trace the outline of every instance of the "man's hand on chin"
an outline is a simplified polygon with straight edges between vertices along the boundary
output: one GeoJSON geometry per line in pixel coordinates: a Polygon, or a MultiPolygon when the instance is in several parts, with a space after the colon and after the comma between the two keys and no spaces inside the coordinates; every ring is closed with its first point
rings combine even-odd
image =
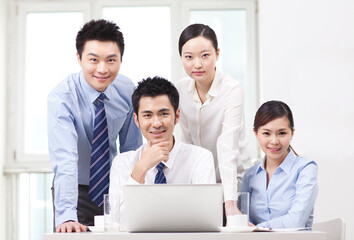
{"type": "Polygon", "coordinates": [[[167,146],[171,143],[168,141],[163,141],[158,143],[152,144],[149,140],[142,152],[141,156],[139,160],[135,165],[133,170],[131,176],[134,180],[141,184],[144,184],[147,171],[155,166],[159,163],[162,162],[166,162],[169,158],[169,150],[167,146]]]}

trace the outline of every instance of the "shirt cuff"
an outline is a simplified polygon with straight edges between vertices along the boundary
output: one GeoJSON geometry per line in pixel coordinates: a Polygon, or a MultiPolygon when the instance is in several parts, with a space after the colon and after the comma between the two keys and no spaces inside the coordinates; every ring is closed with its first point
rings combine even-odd
{"type": "Polygon", "coordinates": [[[131,177],[133,176],[130,176],[126,185],[139,185],[140,183],[136,181],[131,177]]]}
{"type": "Polygon", "coordinates": [[[55,218],[55,227],[56,227],[63,223],[71,220],[77,222],[78,222],[77,213],[77,211],[75,210],[66,210],[64,213],[59,216],[55,218]]]}
{"type": "Polygon", "coordinates": [[[282,217],[278,217],[262,223],[259,223],[257,226],[268,228],[284,228],[282,221],[283,219],[282,217]]]}
{"type": "Polygon", "coordinates": [[[235,200],[236,196],[235,195],[237,192],[237,185],[229,184],[225,184],[223,185],[224,201],[233,200],[235,200]]]}

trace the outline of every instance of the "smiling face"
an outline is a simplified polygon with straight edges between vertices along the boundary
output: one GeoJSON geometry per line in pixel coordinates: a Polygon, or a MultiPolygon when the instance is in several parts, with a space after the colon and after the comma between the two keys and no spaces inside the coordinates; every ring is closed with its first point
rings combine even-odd
{"type": "Polygon", "coordinates": [[[178,123],[180,112],[177,108],[176,115],[173,108],[167,95],[161,95],[154,97],[141,97],[139,104],[138,116],[134,113],[135,124],[139,127],[144,137],[153,145],[160,142],[165,141],[173,141],[173,136],[174,126],[178,123]]]}
{"type": "Polygon", "coordinates": [[[199,37],[193,38],[188,41],[183,45],[181,54],[182,58],[182,62],[186,73],[198,83],[210,85],[214,78],[215,74],[215,64],[218,59],[219,55],[219,48],[217,51],[214,47],[212,41],[204,37],[200,36],[199,37]]]}
{"type": "Polygon", "coordinates": [[[255,134],[259,142],[261,148],[266,155],[268,161],[274,161],[280,164],[286,157],[288,153],[288,149],[290,145],[290,142],[293,136],[294,131],[290,127],[289,120],[285,117],[280,117],[282,118],[277,118],[262,126],[258,128],[258,130],[255,134]]]}
{"type": "Polygon", "coordinates": [[[89,85],[97,91],[102,92],[106,89],[108,85],[112,83],[116,77],[119,71],[121,63],[121,55],[117,43],[112,41],[106,41],[104,42],[96,40],[90,40],[85,43],[81,59],[79,55],[77,54],[78,61],[82,68],[85,79],[89,85]]]}

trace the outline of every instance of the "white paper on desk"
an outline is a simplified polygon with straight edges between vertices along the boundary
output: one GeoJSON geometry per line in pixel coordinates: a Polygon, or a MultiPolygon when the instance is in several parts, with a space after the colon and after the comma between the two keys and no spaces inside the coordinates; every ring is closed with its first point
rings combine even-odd
{"type": "Polygon", "coordinates": [[[273,230],[270,228],[260,227],[256,227],[254,231],[255,232],[269,232],[273,230]]]}
{"type": "Polygon", "coordinates": [[[274,228],[276,229],[262,227],[258,227],[253,231],[258,232],[256,231],[261,232],[287,232],[304,231],[311,230],[311,228],[274,228]]]}

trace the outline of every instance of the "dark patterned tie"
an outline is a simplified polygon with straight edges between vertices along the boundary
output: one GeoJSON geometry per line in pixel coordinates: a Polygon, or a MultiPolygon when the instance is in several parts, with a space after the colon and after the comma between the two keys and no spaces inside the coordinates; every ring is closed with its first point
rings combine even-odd
{"type": "Polygon", "coordinates": [[[155,184],[166,184],[166,180],[165,176],[163,172],[163,168],[165,167],[164,163],[160,162],[156,167],[158,170],[158,171],[155,177],[155,184]]]}
{"type": "Polygon", "coordinates": [[[102,92],[97,99],[97,107],[95,111],[95,117],[93,134],[92,139],[91,160],[90,171],[89,192],[89,196],[94,203],[99,207],[101,207],[103,203],[103,195],[108,193],[109,183],[110,159],[109,146],[108,129],[105,110],[104,105],[104,95],[102,92]]]}

